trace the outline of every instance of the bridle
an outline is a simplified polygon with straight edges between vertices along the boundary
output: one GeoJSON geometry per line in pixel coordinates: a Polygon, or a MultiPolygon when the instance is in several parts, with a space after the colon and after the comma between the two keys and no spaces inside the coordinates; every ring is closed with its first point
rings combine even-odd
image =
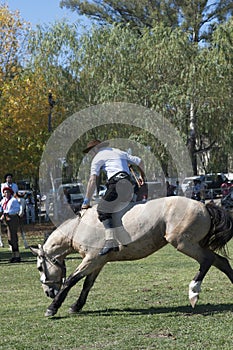
{"type": "Polygon", "coordinates": [[[52,265],[60,268],[62,273],[62,286],[63,285],[66,279],[66,268],[64,263],[62,263],[57,259],[55,257],[51,258],[43,251],[42,250],[42,254],[39,255],[39,258],[42,258],[42,269],[45,276],[45,280],[43,282],[41,279],[41,283],[45,285],[56,284],[60,284],[61,282],[60,280],[51,280],[47,279],[46,272],[48,269],[46,265],[46,261],[50,264],[52,265]]]}

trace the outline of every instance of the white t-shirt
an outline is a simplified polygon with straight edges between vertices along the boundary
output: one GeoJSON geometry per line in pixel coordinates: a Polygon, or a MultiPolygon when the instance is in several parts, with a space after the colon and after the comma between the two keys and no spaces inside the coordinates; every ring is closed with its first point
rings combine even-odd
{"type": "Polygon", "coordinates": [[[98,152],[95,156],[92,161],[91,168],[91,175],[99,176],[101,169],[105,171],[108,179],[109,179],[117,173],[120,172],[126,172],[129,174],[130,172],[128,164],[132,164],[139,165],[141,161],[139,157],[131,155],[125,152],[118,149],[108,147],[106,148],[100,148],[98,152]]]}
{"type": "Polygon", "coordinates": [[[9,200],[8,202],[5,196],[1,201],[2,212],[12,215],[18,214],[20,210],[20,205],[17,199],[12,196],[9,200]],[[3,211],[3,206],[4,202],[7,202],[6,208],[3,211]]]}

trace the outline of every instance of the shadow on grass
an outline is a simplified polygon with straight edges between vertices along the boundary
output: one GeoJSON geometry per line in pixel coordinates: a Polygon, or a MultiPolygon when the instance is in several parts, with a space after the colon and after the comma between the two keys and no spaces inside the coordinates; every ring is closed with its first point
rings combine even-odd
{"type": "MultiPolygon", "coordinates": [[[[36,263],[37,258],[32,253],[29,249],[24,249],[26,250],[21,249],[20,251],[21,263],[19,264],[26,263],[36,263]]],[[[3,264],[7,264],[14,265],[16,264],[9,263],[9,260],[12,256],[12,254],[10,250],[6,251],[7,250],[1,250],[0,253],[0,265],[3,264]]],[[[82,259],[79,255],[75,255],[75,256],[66,257],[66,260],[80,260],[82,259]]]]}
{"type": "Polygon", "coordinates": [[[228,311],[233,312],[233,304],[204,304],[202,305],[197,305],[193,310],[191,306],[165,307],[160,307],[156,308],[154,307],[146,309],[133,309],[129,308],[121,309],[112,309],[89,311],[81,311],[75,314],[68,314],[64,316],[55,316],[48,318],[55,321],[72,317],[95,316],[113,317],[121,315],[124,316],[135,316],[150,315],[169,314],[173,314],[170,316],[181,317],[179,316],[189,317],[197,315],[208,316],[224,313],[228,311]]]}
{"type": "MultiPolygon", "coordinates": [[[[21,250],[20,252],[21,262],[20,264],[25,263],[36,263],[36,257],[32,254],[30,250],[24,250],[26,251],[21,250]]],[[[9,259],[10,259],[12,255],[11,251],[0,251],[0,265],[3,264],[7,264],[16,266],[14,265],[16,264],[9,263],[9,259]]]]}
{"type": "MultiPolygon", "coordinates": [[[[227,311],[233,311],[233,304],[207,304],[201,304],[196,306],[195,309],[188,305],[187,306],[167,307],[156,307],[137,309],[126,308],[124,309],[110,309],[94,311],[81,311],[80,314],[85,315],[110,316],[122,314],[135,315],[133,316],[142,315],[165,314],[173,313],[178,314],[179,317],[182,313],[185,316],[189,316],[200,315],[207,316],[212,315],[217,313],[219,314],[224,313],[227,311]]],[[[79,314],[74,314],[77,315],[79,314]]]]}

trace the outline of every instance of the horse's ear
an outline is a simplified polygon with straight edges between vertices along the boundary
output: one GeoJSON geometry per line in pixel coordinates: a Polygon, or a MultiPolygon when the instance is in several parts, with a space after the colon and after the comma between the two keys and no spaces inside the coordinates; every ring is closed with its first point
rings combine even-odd
{"type": "Polygon", "coordinates": [[[41,248],[39,244],[38,246],[30,246],[29,248],[33,254],[33,255],[38,256],[40,252],[41,248]]]}

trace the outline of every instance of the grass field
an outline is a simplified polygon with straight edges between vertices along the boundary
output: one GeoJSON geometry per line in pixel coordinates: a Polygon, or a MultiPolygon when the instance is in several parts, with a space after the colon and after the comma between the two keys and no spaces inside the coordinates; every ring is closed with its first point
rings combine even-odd
{"type": "MultiPolygon", "coordinates": [[[[1,297],[0,316],[0,350],[68,350],[117,349],[124,350],[169,349],[218,350],[222,349],[231,350],[233,346],[232,319],[233,304],[232,299],[232,286],[227,277],[212,267],[202,285],[202,291],[199,302],[194,311],[189,304],[188,297],[188,285],[198,269],[198,263],[178,252],[171,246],[167,246],[153,255],[143,260],[128,262],[108,263],[103,269],[90,293],[86,304],[80,314],[71,316],[68,312],[69,306],[75,301],[81,289],[81,284],[76,285],[71,291],[55,317],[51,318],[45,318],[44,313],[51,300],[45,297],[39,282],[39,275],[36,269],[36,259],[23,245],[20,239],[20,246],[23,263],[18,264],[9,264],[10,253],[6,244],[4,248],[0,248],[0,293],[1,297]]],[[[66,266],[69,275],[81,261],[78,255],[72,255],[67,258],[66,266]]],[[[29,244],[41,243],[43,239],[42,235],[29,237],[29,244]]],[[[229,254],[233,257],[233,241],[229,245],[229,254]]]]}

